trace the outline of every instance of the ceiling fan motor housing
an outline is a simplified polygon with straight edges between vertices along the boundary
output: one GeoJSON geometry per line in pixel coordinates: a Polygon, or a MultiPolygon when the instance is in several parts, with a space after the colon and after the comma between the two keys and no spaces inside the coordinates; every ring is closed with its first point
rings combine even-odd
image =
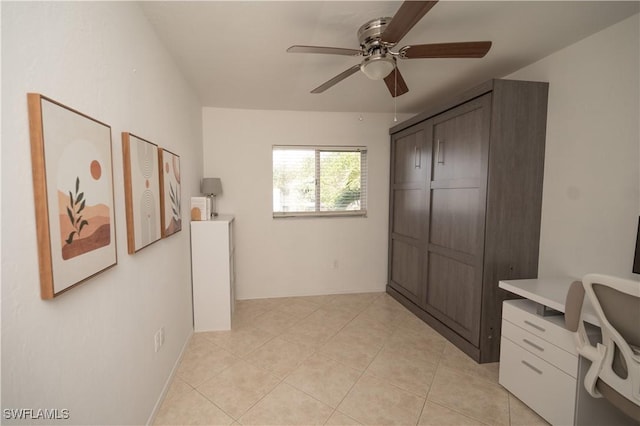
{"type": "Polygon", "coordinates": [[[383,17],[381,18],[377,18],[369,21],[360,27],[357,34],[360,45],[367,54],[380,53],[385,53],[388,48],[394,45],[383,41],[381,36],[389,23],[391,22],[392,18],[390,17],[383,17]]]}
{"type": "Polygon", "coordinates": [[[396,65],[396,59],[387,53],[391,53],[388,49],[394,45],[383,41],[382,36],[387,26],[391,21],[392,17],[383,17],[369,21],[359,28],[358,33],[358,39],[363,51],[364,58],[360,66],[361,71],[368,77],[373,80],[381,80],[391,73],[396,65]]]}

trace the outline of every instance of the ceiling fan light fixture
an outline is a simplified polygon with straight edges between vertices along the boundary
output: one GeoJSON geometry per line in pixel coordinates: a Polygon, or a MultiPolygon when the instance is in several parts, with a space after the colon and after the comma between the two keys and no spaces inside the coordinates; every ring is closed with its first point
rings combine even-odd
{"type": "Polygon", "coordinates": [[[394,58],[383,54],[378,55],[373,55],[365,58],[361,64],[360,69],[370,80],[382,80],[390,74],[395,68],[396,64],[394,58]]]}

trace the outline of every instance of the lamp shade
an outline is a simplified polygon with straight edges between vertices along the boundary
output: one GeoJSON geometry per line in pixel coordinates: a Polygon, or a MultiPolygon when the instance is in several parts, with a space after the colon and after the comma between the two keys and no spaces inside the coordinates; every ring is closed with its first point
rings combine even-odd
{"type": "Polygon", "coordinates": [[[211,195],[216,196],[222,194],[222,186],[220,178],[203,178],[201,184],[201,193],[207,195],[211,195]]]}
{"type": "Polygon", "coordinates": [[[373,80],[381,80],[388,76],[395,68],[395,63],[394,59],[385,55],[373,55],[364,59],[361,65],[361,71],[369,78],[373,80]]]}

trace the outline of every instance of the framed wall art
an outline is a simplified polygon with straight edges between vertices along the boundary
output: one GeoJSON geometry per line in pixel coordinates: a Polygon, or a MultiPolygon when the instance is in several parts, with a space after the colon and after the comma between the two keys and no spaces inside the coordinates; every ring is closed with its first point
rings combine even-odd
{"type": "Polygon", "coordinates": [[[161,208],[161,223],[162,237],[165,238],[181,230],[182,226],[181,209],[181,193],[180,170],[180,157],[177,155],[165,149],[159,149],[160,188],[161,208]]]}
{"type": "Polygon", "coordinates": [[[103,271],[117,264],[117,257],[114,212],[111,127],[44,96],[36,93],[28,93],[28,105],[37,236],[41,293],[42,299],[51,299],[103,271]]]}
{"type": "Polygon", "coordinates": [[[158,145],[127,132],[123,132],[122,137],[124,178],[125,186],[125,204],[127,224],[127,233],[128,253],[132,254],[160,239],[161,235],[160,178],[158,170],[158,145]]]}

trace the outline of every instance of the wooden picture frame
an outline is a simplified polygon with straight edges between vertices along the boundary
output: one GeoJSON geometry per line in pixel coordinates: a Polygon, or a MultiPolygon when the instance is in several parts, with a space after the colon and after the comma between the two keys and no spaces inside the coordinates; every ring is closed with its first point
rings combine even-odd
{"type": "Polygon", "coordinates": [[[27,93],[28,108],[39,266],[41,299],[51,299],[117,264],[114,206],[111,133],[110,126],[37,93],[27,93]]]}
{"type": "Polygon", "coordinates": [[[158,170],[158,145],[127,132],[122,132],[124,181],[125,185],[125,205],[127,225],[127,237],[128,253],[132,254],[157,241],[161,238],[160,174],[158,170]]]}
{"type": "Polygon", "coordinates": [[[162,239],[179,232],[182,228],[182,218],[181,213],[182,203],[180,171],[180,157],[168,150],[159,148],[159,156],[160,186],[161,212],[161,221],[162,239]]]}
{"type": "Polygon", "coordinates": [[[638,223],[637,232],[635,250],[633,263],[632,272],[636,274],[640,274],[640,217],[638,223]]]}

